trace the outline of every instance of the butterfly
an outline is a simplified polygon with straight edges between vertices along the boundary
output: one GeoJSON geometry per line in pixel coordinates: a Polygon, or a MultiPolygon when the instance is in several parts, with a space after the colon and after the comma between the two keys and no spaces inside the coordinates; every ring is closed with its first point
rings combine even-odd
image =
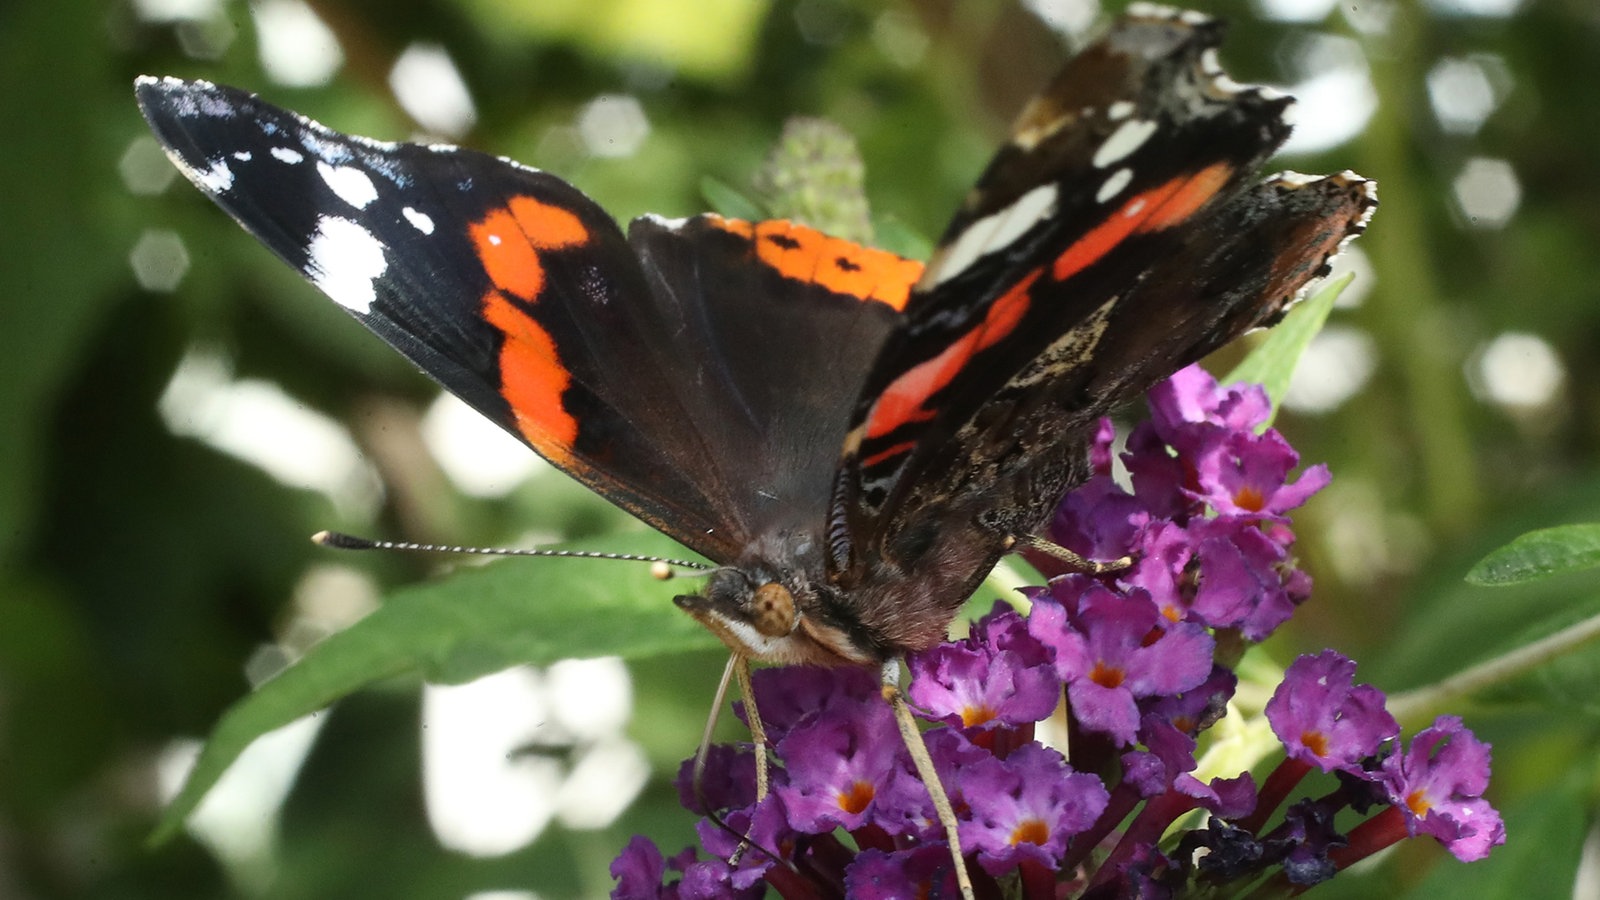
{"type": "Polygon", "coordinates": [[[798,222],[642,216],[623,229],[578,189],[553,175],[464,148],[383,142],[342,134],[234,88],[169,78],[139,78],[136,97],[154,133],[183,173],[249,232],[437,382],[587,487],[717,564],[701,590],[675,601],[743,658],[782,663],[882,665],[942,640],[957,611],[997,562],[1036,532],[1065,492],[1088,476],[1088,440],[1098,417],[1249,329],[1273,324],[1344,243],[1363,230],[1377,202],[1373,182],[1349,172],[1326,177],[1255,174],[1287,136],[1288,96],[1231,82],[1215,60],[1223,26],[1200,14],[1137,5],[1071,61],[1020,113],[1006,141],[960,204],[926,264],[827,235],[798,222]]]}

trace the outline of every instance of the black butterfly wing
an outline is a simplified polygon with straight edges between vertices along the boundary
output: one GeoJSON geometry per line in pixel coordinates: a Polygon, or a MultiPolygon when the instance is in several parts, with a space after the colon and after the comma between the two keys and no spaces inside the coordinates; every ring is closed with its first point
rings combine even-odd
{"type": "MultiPolygon", "coordinates": [[[[888,304],[851,298],[840,266],[894,261],[844,242],[811,244],[832,254],[805,274],[772,265],[762,246],[791,240],[777,222],[753,226],[704,218],[675,224],[647,218],[633,224],[631,240],[588,197],[554,176],[466,149],[377,142],[341,134],[241,91],[200,82],[144,78],[135,85],[138,100],[157,137],[188,178],[267,246],[434,379],[587,486],[692,548],[719,562],[735,562],[780,510],[809,507],[814,522],[827,506],[828,472],[816,464],[802,473],[783,467],[819,439],[837,447],[845,427],[839,398],[855,396],[869,362],[898,313],[888,304]]],[[[899,260],[899,306],[921,267],[899,260]]]]}

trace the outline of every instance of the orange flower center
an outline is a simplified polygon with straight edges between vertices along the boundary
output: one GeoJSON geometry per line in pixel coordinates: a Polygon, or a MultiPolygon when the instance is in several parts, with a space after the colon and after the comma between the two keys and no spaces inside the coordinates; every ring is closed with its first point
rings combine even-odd
{"type": "Polygon", "coordinates": [[[871,783],[863,781],[856,781],[845,791],[838,794],[836,800],[840,809],[853,815],[862,813],[875,796],[875,788],[871,783]]]}
{"type": "Polygon", "coordinates": [[[1089,677],[1094,683],[1107,688],[1115,688],[1120,686],[1126,677],[1122,669],[1107,665],[1102,661],[1097,661],[1089,677]]]}
{"type": "Polygon", "coordinates": [[[1027,819],[1019,823],[1012,833],[1009,840],[1012,847],[1026,842],[1037,845],[1043,845],[1049,840],[1049,828],[1043,821],[1036,819],[1027,819]]]}
{"type": "Polygon", "coordinates": [[[986,705],[964,707],[962,711],[962,720],[964,727],[974,727],[988,722],[994,719],[997,714],[996,710],[986,705]]]}
{"type": "Polygon", "coordinates": [[[1329,738],[1324,734],[1317,731],[1306,731],[1301,734],[1300,742],[1317,757],[1325,757],[1329,749],[1329,738]]]}
{"type": "Polygon", "coordinates": [[[1425,817],[1432,807],[1424,790],[1419,789],[1407,794],[1405,799],[1406,805],[1419,819],[1425,817]]]}
{"type": "Polygon", "coordinates": [[[1260,512],[1266,504],[1266,498],[1260,490],[1252,486],[1244,486],[1234,496],[1234,503],[1238,508],[1252,512],[1260,512]]]}

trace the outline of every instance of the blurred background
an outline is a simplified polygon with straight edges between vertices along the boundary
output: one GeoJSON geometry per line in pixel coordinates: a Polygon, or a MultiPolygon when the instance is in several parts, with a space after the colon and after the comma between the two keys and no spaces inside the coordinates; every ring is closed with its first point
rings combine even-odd
{"type": "MultiPolygon", "coordinates": [[[[441,690],[401,678],[258,743],[178,840],[145,846],[161,805],[222,709],[321,636],[358,618],[390,588],[428,577],[438,562],[399,555],[346,558],[307,543],[318,528],[454,543],[510,543],[604,535],[634,526],[450,400],[235,227],[167,164],[131,100],[134,75],[168,74],[240,84],[345,131],[392,139],[448,140],[511,156],[572,180],[619,217],[695,214],[718,183],[743,191],[790,114],[823,115],[859,138],[878,232],[905,252],[935,236],[1024,100],[1119,4],[1079,0],[399,0],[10,0],[0,21],[0,559],[0,898],[463,897],[502,900],[605,896],[608,861],[635,832],[672,850],[692,837],[667,778],[696,743],[723,656],[699,651],[634,664],[592,660],[441,690]]],[[[1344,264],[1359,276],[1306,359],[1279,424],[1308,461],[1328,460],[1336,481],[1296,519],[1317,593],[1269,650],[1277,660],[1330,645],[1358,659],[1361,678],[1391,692],[1417,687],[1600,608],[1593,580],[1574,578],[1514,591],[1464,587],[1460,576],[1479,555],[1530,527],[1600,519],[1600,12],[1592,0],[1239,0],[1208,5],[1233,23],[1222,57],[1236,79],[1286,86],[1303,101],[1282,166],[1314,172],[1353,168],[1382,182],[1383,209],[1344,264]]],[[[1600,655],[1589,651],[1460,706],[1497,755],[1495,801],[1506,814],[1511,844],[1469,869],[1423,842],[1317,895],[1597,897],[1600,655]]]]}

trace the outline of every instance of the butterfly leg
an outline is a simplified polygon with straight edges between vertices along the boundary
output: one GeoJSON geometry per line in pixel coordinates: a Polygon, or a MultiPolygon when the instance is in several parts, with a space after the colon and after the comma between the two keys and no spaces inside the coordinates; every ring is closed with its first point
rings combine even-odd
{"type": "MultiPolygon", "coordinates": [[[[757,708],[753,691],[748,657],[736,653],[731,654],[715,694],[713,706],[695,756],[692,779],[693,794],[700,807],[712,821],[724,829],[728,828],[710,807],[704,795],[703,778],[714,731],[731,681],[737,680],[743,700],[746,704],[747,717],[753,740],[756,766],[756,803],[766,798],[769,788],[769,773],[764,726],[757,708]]],[[[739,835],[741,841],[729,861],[729,865],[736,865],[751,845],[748,833],[739,835]]],[[[768,851],[774,859],[780,858],[768,851]]]]}
{"type": "Polygon", "coordinates": [[[925,786],[947,838],[958,884],[964,900],[974,900],[975,896],[959,841],[957,820],[948,796],[943,787],[911,710],[899,686],[900,659],[896,658],[885,663],[882,670],[882,694],[893,710],[902,739],[925,786]]]}
{"type": "Polygon", "coordinates": [[[1083,574],[1100,575],[1118,572],[1131,567],[1133,563],[1132,557],[1125,556],[1112,560],[1104,561],[1088,559],[1073,551],[1036,535],[1030,535],[1013,539],[1012,549],[1021,548],[1033,549],[1062,561],[1083,574]]]}

